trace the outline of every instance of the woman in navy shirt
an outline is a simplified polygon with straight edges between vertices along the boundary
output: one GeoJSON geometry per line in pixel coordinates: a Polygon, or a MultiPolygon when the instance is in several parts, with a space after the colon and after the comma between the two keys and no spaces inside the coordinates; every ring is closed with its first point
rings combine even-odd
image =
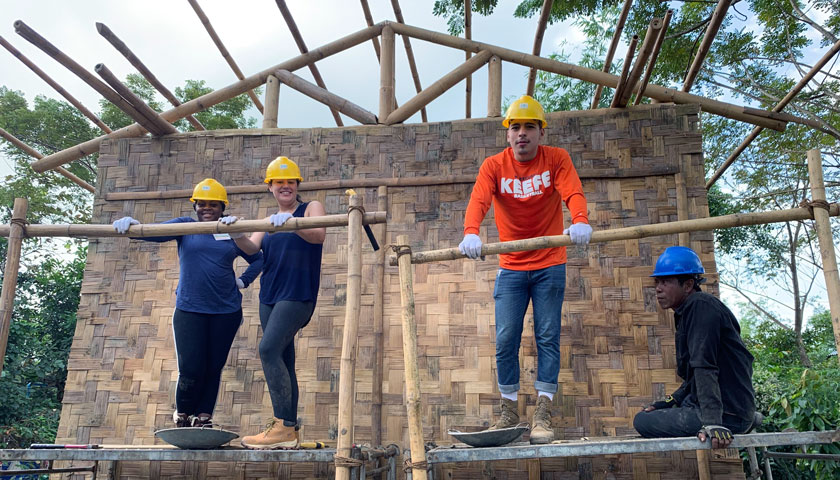
{"type": "MultiPolygon", "coordinates": [[[[176,306],[172,321],[179,374],[176,391],[176,410],[172,415],[177,427],[210,425],[220,383],[220,376],[236,333],[242,321],[241,294],[237,285],[247,286],[259,272],[262,256],[258,251],[253,255],[245,254],[227,234],[193,234],[137,238],[146,241],[156,242],[177,241],[180,275],[176,293],[176,306]],[[236,278],[232,263],[239,255],[244,258],[253,266],[240,279],[236,278]]],[[[208,178],[196,185],[191,199],[198,220],[188,217],[178,217],[162,223],[217,222],[228,203],[226,191],[218,181],[208,178]]],[[[129,217],[123,217],[112,224],[119,233],[128,233],[130,225],[137,225],[141,222],[129,217]]]]}

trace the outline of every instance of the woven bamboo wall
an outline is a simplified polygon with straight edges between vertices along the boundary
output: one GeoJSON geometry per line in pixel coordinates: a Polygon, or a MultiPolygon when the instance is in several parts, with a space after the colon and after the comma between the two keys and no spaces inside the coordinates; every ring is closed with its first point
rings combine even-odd
{"type": "MultiPolygon", "coordinates": [[[[215,132],[179,135],[162,140],[138,139],[103,142],[99,162],[99,188],[93,221],[106,224],[126,214],[150,224],[193,212],[187,199],[107,202],[100,195],[107,192],[185,189],[210,176],[229,186],[258,183],[269,160],[282,154],[299,162],[306,180],[475,174],[482,160],[507,146],[499,119],[387,127],[215,132]]],[[[153,444],[153,431],[170,425],[177,374],[171,328],[178,263],[175,245],[110,238],[91,241],[57,441],[109,444],[153,444]]],[[[632,416],[653,397],[676,389],[672,315],[658,310],[649,274],[658,254],[678,241],[677,235],[570,248],[561,350],[560,394],[555,397],[553,415],[558,439],[632,434],[632,416]]],[[[697,106],[656,105],[626,109],[550,114],[546,143],[568,149],[582,179],[589,204],[590,220],[596,230],[708,216],[697,106]],[[675,173],[684,177],[688,199],[685,210],[678,213],[675,173]]],[[[447,430],[486,427],[499,411],[495,376],[492,286],[497,263],[496,257],[479,262],[465,260],[416,266],[415,279],[425,439],[448,443],[447,430]]],[[[323,255],[322,284],[315,317],[297,338],[297,367],[301,390],[299,413],[305,439],[332,441],[336,434],[338,371],[346,290],[346,228],[329,229],[323,255]]],[[[439,478],[527,478],[541,470],[543,478],[685,479],[697,476],[694,454],[664,454],[438,466],[439,478]]],[[[244,319],[224,371],[215,421],[243,435],[256,433],[272,414],[257,349],[260,336],[256,283],[243,294],[244,319]]],[[[448,247],[459,244],[470,184],[389,188],[390,213],[386,245],[399,234],[409,234],[416,251],[448,247]]],[[[385,350],[382,441],[408,446],[403,394],[399,283],[395,267],[387,267],[385,285],[385,350]]],[[[120,478],[320,478],[332,474],[328,465],[225,464],[124,462],[120,478]]],[[[373,351],[373,252],[366,246],[357,371],[356,438],[359,443],[369,442],[373,351]]],[[[519,406],[530,420],[534,407],[535,349],[529,311],[521,354],[523,394],[519,406]]],[[[228,213],[260,219],[277,207],[268,193],[233,195],[228,213]]],[[[708,272],[715,272],[712,233],[703,232],[690,235],[690,244],[700,255],[708,272]]],[[[328,213],[347,212],[343,190],[304,192],[304,197],[323,201],[328,213]]],[[[714,461],[715,478],[743,478],[739,459],[714,461]]],[[[481,227],[486,241],[498,241],[491,213],[481,227]]],[[[376,209],[376,188],[362,190],[368,210],[376,209]]],[[[717,292],[716,277],[712,275],[709,289],[717,292]]]]}

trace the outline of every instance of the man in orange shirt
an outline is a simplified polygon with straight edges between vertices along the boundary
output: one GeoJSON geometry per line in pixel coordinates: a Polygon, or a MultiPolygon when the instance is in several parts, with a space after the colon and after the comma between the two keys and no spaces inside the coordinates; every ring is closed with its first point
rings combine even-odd
{"type": "MultiPolygon", "coordinates": [[[[478,234],[480,225],[491,205],[495,201],[495,218],[501,242],[552,235],[569,234],[574,243],[583,245],[589,242],[592,230],[588,223],[587,206],[581,183],[567,151],[561,148],[539,145],[545,135],[545,115],[542,106],[530,96],[525,95],[516,100],[507,111],[503,124],[507,129],[508,148],[496,155],[486,158],[481,167],[465,214],[464,238],[459,246],[460,252],[473,260],[481,257],[482,242],[478,234]],[[564,201],[571,214],[571,226],[564,230],[562,206],[564,201]]],[[[501,417],[490,429],[508,428],[519,424],[518,398],[520,370],[518,356],[525,315],[529,302],[533,301],[534,332],[537,348],[538,369],[535,385],[538,396],[530,437],[532,444],[550,443],[554,437],[551,422],[550,405],[557,390],[560,358],[559,344],[561,325],[561,312],[565,288],[566,247],[501,254],[493,296],[495,301],[497,378],[501,397],[501,417]]]]}

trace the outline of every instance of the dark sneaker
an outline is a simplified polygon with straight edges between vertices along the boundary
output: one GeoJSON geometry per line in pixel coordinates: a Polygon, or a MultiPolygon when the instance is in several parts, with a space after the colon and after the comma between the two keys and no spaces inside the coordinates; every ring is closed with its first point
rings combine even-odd
{"type": "Polygon", "coordinates": [[[175,411],[173,414],[173,420],[177,428],[187,427],[191,427],[191,417],[186,414],[175,411]]]}

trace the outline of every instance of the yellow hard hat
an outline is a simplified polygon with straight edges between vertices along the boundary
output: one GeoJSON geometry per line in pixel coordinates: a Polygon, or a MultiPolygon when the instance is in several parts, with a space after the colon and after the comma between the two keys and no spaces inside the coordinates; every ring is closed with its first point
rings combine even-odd
{"type": "Polygon", "coordinates": [[[269,183],[273,180],[290,180],[295,179],[299,181],[303,181],[299,167],[295,162],[284,156],[279,156],[272,161],[267,168],[264,183],[269,183]]]}
{"type": "Polygon", "coordinates": [[[547,124],[543,107],[535,99],[528,95],[523,95],[511,104],[508,109],[502,123],[505,128],[509,127],[511,120],[539,120],[543,129],[547,124]]]}
{"type": "Polygon", "coordinates": [[[206,178],[200,182],[195,186],[193,194],[190,198],[190,201],[195,202],[199,200],[218,201],[223,202],[226,206],[228,203],[227,194],[224,186],[214,179],[210,178],[206,178]]]}

